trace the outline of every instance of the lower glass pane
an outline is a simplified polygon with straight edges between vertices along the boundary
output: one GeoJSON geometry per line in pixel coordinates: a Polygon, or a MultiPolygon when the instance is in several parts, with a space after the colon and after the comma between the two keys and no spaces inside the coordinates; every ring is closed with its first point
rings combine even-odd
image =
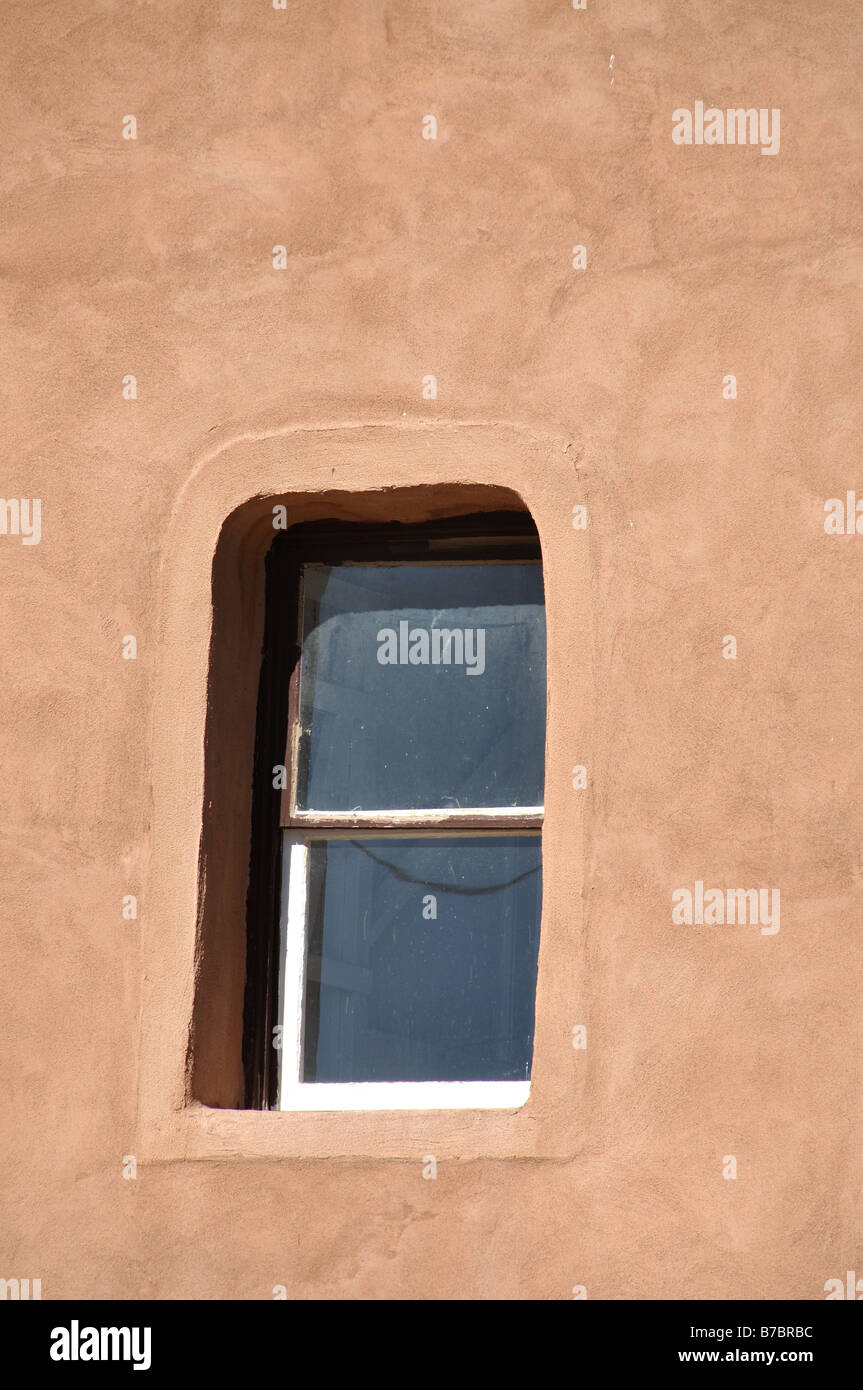
{"type": "Polygon", "coordinates": [[[310,843],[302,1075],[304,1082],[526,1080],[530,1077],[541,900],[541,843],[539,835],[490,837],[317,840],[310,843]]]}

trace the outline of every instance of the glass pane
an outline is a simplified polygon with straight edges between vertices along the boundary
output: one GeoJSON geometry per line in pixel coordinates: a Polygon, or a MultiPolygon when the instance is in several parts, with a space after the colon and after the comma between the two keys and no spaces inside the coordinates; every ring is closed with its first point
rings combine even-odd
{"type": "Polygon", "coordinates": [[[537,564],[403,565],[304,566],[303,643],[301,670],[298,808],[326,811],[542,805],[545,728],[545,629],[541,567],[537,564]]]}
{"type": "Polygon", "coordinates": [[[504,837],[338,840],[312,842],[309,848],[309,910],[302,1079],[309,1082],[524,1080],[530,1077],[541,897],[539,836],[504,837]]]}

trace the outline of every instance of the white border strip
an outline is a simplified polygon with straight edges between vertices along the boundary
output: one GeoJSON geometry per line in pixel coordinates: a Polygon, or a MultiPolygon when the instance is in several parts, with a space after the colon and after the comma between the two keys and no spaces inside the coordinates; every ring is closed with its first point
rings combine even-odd
{"type": "Polygon", "coordinates": [[[282,892],[280,913],[281,943],[281,973],[280,996],[282,1036],[279,1109],[296,1108],[286,1103],[286,1094],[298,1087],[302,1071],[303,1013],[306,960],[306,927],[308,884],[308,846],[300,837],[284,834],[282,851],[282,892]]]}
{"type": "Polygon", "coordinates": [[[298,1111],[351,1110],[375,1111],[497,1109],[518,1109],[526,1103],[530,1089],[530,1081],[466,1081],[462,1082],[422,1082],[302,1083],[281,1086],[281,1109],[298,1111]]]}

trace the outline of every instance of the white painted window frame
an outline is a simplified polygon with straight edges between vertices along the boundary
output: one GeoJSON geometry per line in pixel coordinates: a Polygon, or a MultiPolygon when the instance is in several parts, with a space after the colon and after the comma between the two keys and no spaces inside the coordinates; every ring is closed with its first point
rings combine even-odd
{"type": "Polygon", "coordinates": [[[311,827],[302,835],[292,830],[283,830],[280,914],[279,1018],[281,1026],[279,1109],[283,1111],[389,1111],[406,1110],[517,1109],[527,1103],[531,1081],[383,1082],[322,1083],[301,1081],[306,976],[309,840],[322,837],[320,825],[316,837],[311,827]]]}

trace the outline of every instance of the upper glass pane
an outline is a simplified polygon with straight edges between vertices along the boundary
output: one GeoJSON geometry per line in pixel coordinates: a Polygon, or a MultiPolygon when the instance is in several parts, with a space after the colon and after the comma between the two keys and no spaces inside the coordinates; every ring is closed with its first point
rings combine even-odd
{"type": "Polygon", "coordinates": [[[304,566],[297,809],[323,811],[485,808],[542,805],[545,725],[545,626],[541,567],[538,563],[432,564],[308,565],[304,566]]]}

